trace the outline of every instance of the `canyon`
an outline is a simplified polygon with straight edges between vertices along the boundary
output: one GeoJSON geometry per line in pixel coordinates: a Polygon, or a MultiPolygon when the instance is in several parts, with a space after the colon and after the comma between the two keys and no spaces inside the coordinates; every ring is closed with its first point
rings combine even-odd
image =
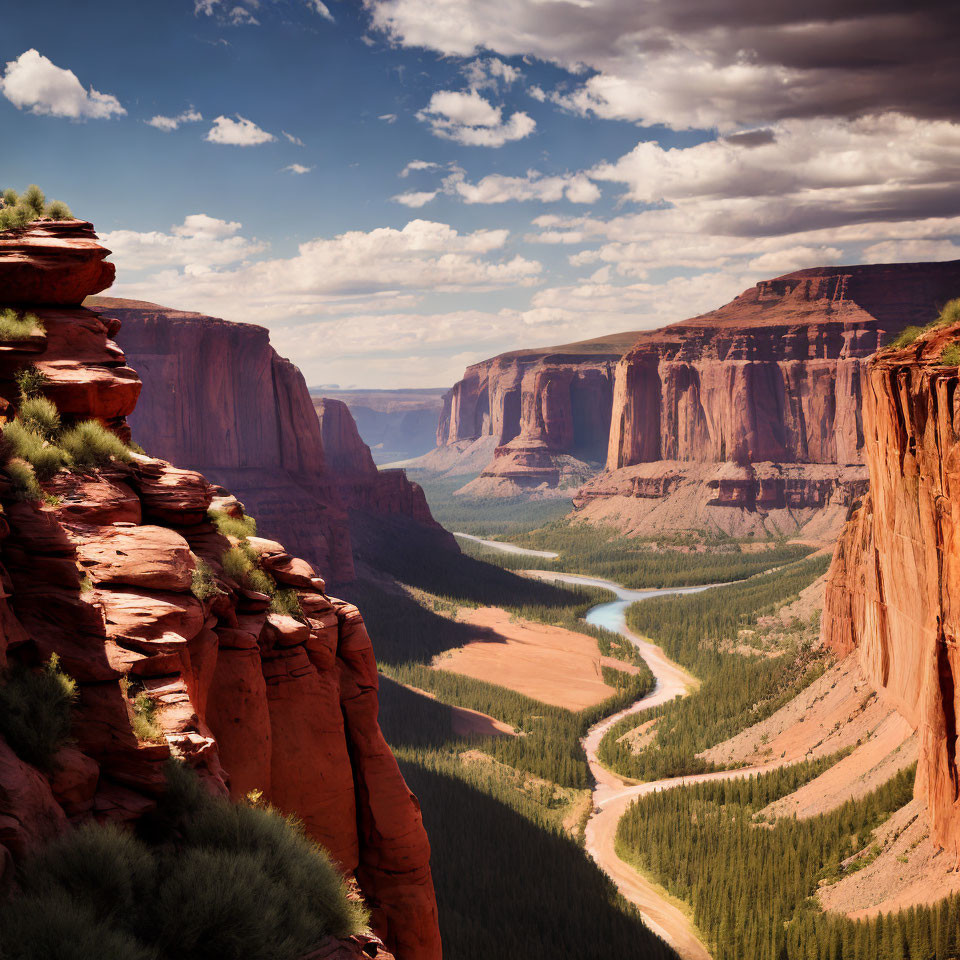
{"type": "Polygon", "coordinates": [[[835,536],[853,502],[867,491],[860,406],[864,365],[886,336],[910,324],[928,322],[960,286],[960,261],[814,268],[763,281],[715,311],[657,330],[547,350],[508,354],[469,368],[447,397],[438,430],[438,449],[418,464],[450,475],[469,462],[481,475],[458,492],[477,496],[514,495],[527,491],[573,493],[578,517],[644,535],[672,529],[718,530],[738,536],[800,532],[823,543],[835,536]],[[605,461],[603,471],[576,470],[591,458],[605,461]]]}
{"type": "MultiPolygon", "coordinates": [[[[351,574],[347,507],[324,455],[320,425],[298,370],[271,351],[265,330],[153,316],[151,307],[131,306],[145,316],[130,337],[143,346],[143,383],[115,341],[123,326],[106,301],[81,301],[110,285],[114,271],[89,222],[36,222],[17,235],[0,236],[0,283],[6,301],[27,307],[40,321],[32,336],[1,344],[0,391],[8,420],[16,402],[15,373],[32,367],[67,423],[91,417],[123,439],[152,437],[157,447],[96,470],[62,471],[43,483],[44,500],[26,496],[8,476],[0,485],[3,516],[0,526],[0,667],[35,667],[54,656],[79,687],[71,743],[61,748],[49,772],[29,765],[0,738],[0,889],[12,884],[15,866],[50,839],[85,821],[134,823],[152,810],[165,789],[164,766],[174,755],[195,770],[211,792],[241,800],[251,791],[301,820],[308,835],[325,846],[345,876],[353,877],[370,908],[375,932],[401,958],[439,959],[440,945],[428,842],[417,805],[378,726],[378,677],[372,644],[357,607],[328,595],[322,573],[351,574]],[[226,573],[225,556],[230,550],[244,550],[268,582],[296,599],[297,617],[276,611],[269,596],[226,573]],[[245,506],[219,482],[238,479],[245,499],[265,507],[261,537],[221,533],[218,518],[247,528],[245,506]],[[161,733],[146,740],[135,735],[132,724],[139,696],[150,700],[161,733]],[[210,465],[217,481],[156,456],[173,452],[210,465]],[[296,549],[262,535],[280,527],[283,510],[296,549]]],[[[396,496],[408,497],[402,509],[416,511],[423,498],[396,476],[365,507],[388,509],[396,496]]],[[[361,946],[330,943],[318,955],[356,956],[361,946]]],[[[349,425],[341,421],[340,434],[351,443],[349,425]]]]}
{"type": "Polygon", "coordinates": [[[824,609],[823,639],[839,656],[855,656],[865,674],[919,733],[919,757],[916,784],[916,798],[926,805],[933,842],[947,852],[951,867],[960,862],[960,780],[958,776],[957,729],[960,665],[957,648],[960,611],[955,596],[960,570],[960,421],[957,367],[940,360],[944,347],[960,338],[960,325],[942,327],[901,350],[883,352],[870,365],[863,382],[863,422],[871,489],[844,529],[830,569],[824,609]]]}
{"type": "Polygon", "coordinates": [[[400,470],[378,470],[343,401],[312,398],[300,370],[274,351],[266,328],[119,298],[90,297],[86,305],[121,320],[117,340],[144,380],[139,402],[128,419],[135,439],[156,455],[198,471],[238,496],[267,536],[280,541],[327,573],[328,579],[342,584],[354,579],[350,511],[361,511],[383,516],[406,517],[455,550],[452,540],[433,520],[421,489],[400,470]]]}

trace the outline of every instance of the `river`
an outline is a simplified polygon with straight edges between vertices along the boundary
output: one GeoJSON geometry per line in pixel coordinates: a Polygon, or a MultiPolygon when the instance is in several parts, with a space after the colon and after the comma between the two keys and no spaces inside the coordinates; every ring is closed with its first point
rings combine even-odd
{"type": "MultiPolygon", "coordinates": [[[[616,885],[621,894],[637,906],[648,926],[676,950],[683,960],[711,960],[711,956],[685,911],[615,852],[617,823],[634,800],[649,793],[704,781],[738,778],[781,765],[777,762],[758,768],[743,768],[642,783],[625,781],[600,763],[598,755],[599,744],[606,731],[621,718],[687,695],[699,685],[697,679],[669,658],[660,647],[630,631],[626,622],[626,610],[632,603],[656,596],[701,592],[710,586],[703,586],[638,590],[626,588],[606,579],[542,570],[522,571],[541,580],[604,588],[614,593],[617,599],[594,605],[586,614],[587,622],[619,633],[636,646],[653,673],[656,683],[650,693],[623,710],[601,721],[589,729],[582,742],[595,783],[592,799],[593,811],[586,825],[585,846],[588,853],[616,885]]],[[[511,544],[458,533],[456,535],[507,553],[554,559],[560,554],[548,551],[534,551],[511,544]]]]}

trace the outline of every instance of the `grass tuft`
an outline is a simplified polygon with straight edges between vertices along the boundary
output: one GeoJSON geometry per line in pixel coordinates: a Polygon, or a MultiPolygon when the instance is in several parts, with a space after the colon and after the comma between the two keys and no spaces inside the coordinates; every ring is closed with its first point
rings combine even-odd
{"type": "Polygon", "coordinates": [[[21,341],[29,338],[36,332],[43,334],[46,330],[35,314],[31,313],[21,314],[11,308],[4,308],[0,313],[0,341],[21,341]]]}
{"type": "Polygon", "coordinates": [[[44,389],[48,384],[49,380],[44,373],[34,366],[29,366],[21,369],[14,375],[20,395],[21,403],[28,399],[41,396],[44,389]]]}
{"type": "Polygon", "coordinates": [[[38,482],[33,468],[27,461],[15,457],[6,464],[5,470],[12,484],[15,499],[23,501],[37,501],[44,497],[43,491],[38,482]]]}
{"type": "Polygon", "coordinates": [[[960,343],[953,342],[945,346],[941,353],[940,360],[941,363],[949,366],[960,366],[960,343]]]}
{"type": "Polygon", "coordinates": [[[67,465],[67,457],[60,447],[51,443],[36,433],[30,431],[22,420],[13,420],[2,427],[3,438],[7,441],[13,457],[18,458],[31,464],[37,479],[48,480],[67,465]]]}
{"type": "Polygon", "coordinates": [[[91,468],[108,466],[112,461],[128,462],[131,456],[129,450],[114,433],[95,420],[86,420],[60,434],[59,444],[70,458],[73,465],[80,468],[91,468]]]}
{"type": "Polygon", "coordinates": [[[61,429],[61,421],[59,413],[54,403],[45,397],[32,397],[22,401],[18,413],[19,419],[26,430],[39,436],[44,440],[52,442],[61,429]]]}
{"type": "Polygon", "coordinates": [[[207,513],[221,534],[242,540],[250,536],[255,536],[257,532],[257,526],[256,521],[253,517],[245,516],[238,518],[231,516],[224,511],[211,509],[207,513]]]}
{"type": "Polygon", "coordinates": [[[54,653],[40,670],[17,668],[10,671],[0,686],[0,734],[20,758],[45,772],[52,772],[55,766],[54,759],[59,749],[69,741],[72,722],[72,709],[77,697],[77,683],[61,669],[58,656],[54,653]]]}
{"type": "Polygon", "coordinates": [[[192,573],[191,591],[197,599],[204,601],[224,593],[218,585],[212,568],[204,560],[198,559],[192,573]]]}

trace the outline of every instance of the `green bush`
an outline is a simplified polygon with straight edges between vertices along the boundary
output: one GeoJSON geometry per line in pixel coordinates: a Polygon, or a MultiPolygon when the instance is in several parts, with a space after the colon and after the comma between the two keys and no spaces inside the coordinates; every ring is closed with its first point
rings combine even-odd
{"type": "Polygon", "coordinates": [[[21,759],[46,772],[54,770],[54,758],[59,749],[69,741],[72,723],[72,708],[77,696],[76,682],[60,668],[58,656],[54,653],[41,670],[32,670],[22,667],[11,670],[0,687],[0,734],[21,759]]]}
{"type": "Polygon", "coordinates": [[[74,466],[82,468],[107,467],[114,459],[125,463],[130,460],[130,451],[114,433],[95,420],[88,420],[80,423],[61,434],[59,438],[59,444],[70,458],[74,466]]]}
{"type": "Polygon", "coordinates": [[[11,308],[4,308],[0,313],[0,340],[9,341],[16,341],[28,339],[36,332],[43,334],[45,329],[35,314],[31,313],[21,314],[11,308]]]}
{"type": "Polygon", "coordinates": [[[210,509],[208,515],[221,534],[242,540],[249,536],[254,536],[257,532],[257,525],[254,518],[247,516],[236,518],[221,510],[210,509]]]}
{"type": "Polygon", "coordinates": [[[960,366],[960,344],[955,342],[947,345],[941,353],[940,360],[943,364],[951,366],[960,366]]]}
{"type": "Polygon", "coordinates": [[[219,587],[212,569],[205,561],[198,559],[191,576],[191,591],[196,598],[203,601],[224,593],[219,587]]]}
{"type": "Polygon", "coordinates": [[[69,207],[61,201],[52,201],[47,206],[45,212],[45,216],[53,220],[63,220],[72,219],[73,215],[69,207]]]}
{"type": "Polygon", "coordinates": [[[132,729],[138,740],[146,742],[155,742],[163,739],[163,732],[157,720],[157,705],[155,700],[144,691],[140,691],[135,697],[133,703],[132,729]]]}
{"type": "Polygon", "coordinates": [[[45,397],[35,397],[24,400],[21,404],[18,413],[19,419],[26,430],[48,441],[52,441],[61,430],[61,422],[59,413],[54,403],[45,397]]]}
{"type": "Polygon", "coordinates": [[[14,206],[17,204],[19,198],[17,192],[11,188],[3,189],[2,196],[5,205],[14,206]]]}
{"type": "Polygon", "coordinates": [[[42,216],[46,205],[46,198],[43,191],[35,184],[31,184],[27,188],[23,195],[19,198],[19,202],[23,202],[38,217],[42,216]]]}
{"type": "Polygon", "coordinates": [[[40,396],[50,381],[44,373],[34,366],[29,366],[21,369],[14,375],[20,395],[21,403],[27,399],[40,396]]]}
{"type": "Polygon", "coordinates": [[[27,501],[43,499],[44,494],[37,480],[33,467],[26,461],[19,459],[12,459],[6,465],[5,469],[8,477],[12,483],[14,496],[18,500],[27,501]]]}
{"type": "Polygon", "coordinates": [[[272,579],[258,567],[258,554],[247,544],[243,543],[228,549],[223,554],[221,560],[224,571],[228,576],[244,587],[267,595],[272,597],[276,591],[276,587],[272,579]]]}
{"type": "Polygon", "coordinates": [[[275,592],[272,598],[270,606],[270,610],[275,613],[282,614],[298,618],[303,618],[303,612],[298,594],[295,589],[282,589],[275,592]]]}
{"type": "Polygon", "coordinates": [[[325,852],[305,836],[298,824],[267,808],[238,805],[208,795],[195,776],[177,764],[170,764],[169,789],[153,819],[143,821],[140,838],[115,826],[87,825],[52,842],[21,870],[20,889],[0,910],[0,954],[9,960],[161,960],[213,958],[220,960],[296,960],[313,950],[327,934],[346,936],[364,930],[368,919],[362,906],[348,898],[347,886],[325,852]]]}
{"type": "Polygon", "coordinates": [[[914,325],[910,325],[903,329],[899,334],[888,341],[885,346],[892,350],[898,350],[906,348],[915,342],[923,334],[923,328],[914,325]]]}
{"type": "Polygon", "coordinates": [[[47,441],[39,435],[28,430],[21,420],[14,420],[4,425],[2,429],[3,435],[8,444],[13,457],[18,458],[31,464],[38,479],[43,480],[51,478],[67,464],[67,457],[60,447],[47,441]]]}

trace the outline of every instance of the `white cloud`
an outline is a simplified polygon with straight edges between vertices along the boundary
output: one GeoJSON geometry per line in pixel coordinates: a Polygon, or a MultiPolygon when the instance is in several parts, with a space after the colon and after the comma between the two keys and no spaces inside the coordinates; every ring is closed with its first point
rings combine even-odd
{"type": "Polygon", "coordinates": [[[538,85],[532,85],[527,88],[527,93],[535,100],[541,103],[547,101],[547,93],[538,85]]]}
{"type": "Polygon", "coordinates": [[[289,142],[297,146],[301,147],[305,146],[304,141],[298,137],[293,135],[288,132],[284,130],[282,134],[289,142]]]}
{"type": "Polygon", "coordinates": [[[222,115],[215,118],[213,127],[209,130],[205,139],[209,142],[240,146],[252,146],[274,141],[275,137],[271,134],[263,130],[251,121],[237,114],[236,120],[222,115]]]}
{"type": "Polygon", "coordinates": [[[435,199],[439,191],[409,191],[395,196],[391,198],[393,201],[411,208],[419,208],[435,199]]]}
{"type": "Polygon", "coordinates": [[[386,114],[379,115],[377,119],[384,121],[390,124],[395,123],[397,119],[397,115],[394,113],[384,113],[386,114]]]}
{"type": "Polygon", "coordinates": [[[942,78],[951,74],[956,59],[956,16],[951,4],[866,4],[859,0],[837,0],[828,4],[758,4],[753,0],[733,0],[712,4],[697,0],[673,0],[669,3],[623,0],[364,0],[373,25],[395,43],[438,51],[445,56],[472,57],[482,50],[504,57],[525,56],[551,62],[584,79],[552,96],[570,110],[650,125],[661,123],[673,128],[729,129],[792,117],[835,116],[848,118],[893,110],[919,117],[956,117],[955,95],[942,78]]]}
{"type": "Polygon", "coordinates": [[[398,176],[404,178],[408,177],[410,173],[437,169],[441,167],[439,163],[430,161],[415,160],[408,162],[398,176]]]}
{"type": "Polygon", "coordinates": [[[502,86],[510,86],[522,76],[521,71],[499,59],[500,58],[480,58],[470,61],[462,67],[462,71],[471,89],[478,90],[486,88],[496,91],[502,86]]]}
{"type": "Polygon", "coordinates": [[[121,280],[116,292],[192,309],[203,309],[240,320],[262,320],[265,313],[278,319],[341,311],[351,301],[383,297],[385,307],[396,309],[398,298],[408,294],[489,290],[537,284],[542,267],[539,262],[504,253],[508,230],[478,230],[464,235],[446,224],[414,219],[401,229],[381,227],[368,232],[351,231],[329,239],[320,238],[301,244],[294,257],[248,261],[263,246],[239,235],[240,225],[196,214],[170,233],[119,231],[104,235],[104,241],[114,252],[121,280]],[[168,268],[136,280],[127,279],[124,273],[158,266],[168,268]]]}
{"type": "Polygon", "coordinates": [[[171,132],[177,130],[183,123],[201,122],[203,118],[201,113],[191,108],[176,116],[172,117],[161,115],[157,115],[143,122],[165,132],[171,132]]]}
{"type": "Polygon", "coordinates": [[[221,220],[204,214],[194,214],[186,217],[183,224],[173,227],[168,234],[159,231],[139,232],[128,230],[118,230],[101,234],[102,241],[112,252],[121,271],[138,271],[153,267],[183,266],[190,273],[194,274],[244,260],[264,250],[267,246],[254,239],[248,239],[238,235],[242,225],[238,222],[221,220]]]}
{"type": "Polygon", "coordinates": [[[544,176],[532,169],[524,177],[513,177],[496,174],[487,175],[475,184],[466,181],[462,172],[457,171],[443,179],[444,192],[457,196],[468,204],[494,204],[516,201],[556,202],[564,199],[574,203],[594,203],[601,197],[600,189],[588,177],[581,173],[558,176],[544,176]]]}
{"type": "Polygon", "coordinates": [[[5,72],[0,79],[0,92],[19,109],[27,109],[34,114],[68,118],[77,120],[102,119],[125,115],[126,111],[115,96],[101,93],[92,87],[85,89],[73,71],[59,67],[32,47],[14,60],[7,62],[5,72]]]}
{"type": "Polygon", "coordinates": [[[429,124],[433,133],[437,136],[470,146],[499,147],[510,141],[523,139],[531,134],[536,126],[535,121],[522,111],[514,112],[508,120],[504,120],[502,108],[494,106],[475,90],[465,91],[435,91],[428,105],[417,113],[417,118],[429,124]]]}
{"type": "Polygon", "coordinates": [[[254,25],[260,25],[252,11],[259,9],[260,5],[259,0],[242,0],[242,3],[227,7],[225,0],[195,0],[194,11],[196,16],[204,15],[211,17],[215,17],[233,26],[254,25]]]}
{"type": "Polygon", "coordinates": [[[332,23],[335,23],[335,19],[326,3],[321,0],[307,0],[308,6],[325,19],[332,23]]]}
{"type": "Polygon", "coordinates": [[[299,163],[294,163],[284,167],[284,171],[287,172],[298,175],[303,175],[312,171],[313,167],[304,165],[299,163]]]}

